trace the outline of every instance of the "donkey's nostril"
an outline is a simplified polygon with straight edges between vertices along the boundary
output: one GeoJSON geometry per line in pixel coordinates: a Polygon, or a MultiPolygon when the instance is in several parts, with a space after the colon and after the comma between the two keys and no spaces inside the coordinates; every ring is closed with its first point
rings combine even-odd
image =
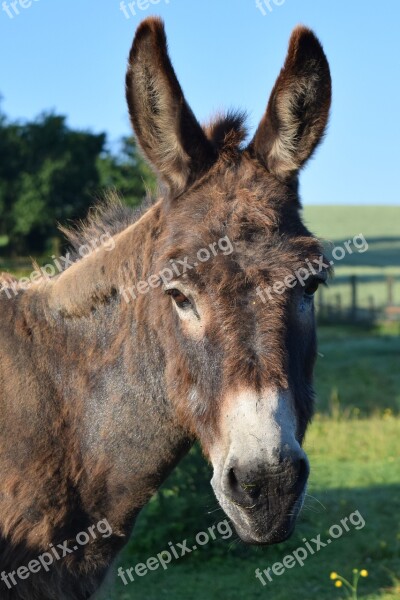
{"type": "Polygon", "coordinates": [[[232,490],[237,490],[239,486],[239,483],[236,476],[235,472],[233,468],[230,468],[228,472],[228,479],[229,485],[232,490]]]}
{"type": "Polygon", "coordinates": [[[297,477],[299,484],[304,486],[306,481],[307,481],[310,471],[308,460],[304,458],[299,458],[294,464],[294,465],[297,470],[297,477]]]}
{"type": "Polygon", "coordinates": [[[239,479],[237,473],[234,468],[229,468],[227,476],[228,489],[231,495],[237,502],[241,503],[245,502],[249,499],[254,499],[258,498],[261,492],[261,486],[257,484],[250,483],[239,479]]]}
{"type": "Polygon", "coordinates": [[[262,466],[250,465],[241,466],[236,463],[231,467],[225,470],[222,486],[223,492],[235,503],[245,508],[249,508],[269,499],[284,497],[292,495],[299,496],[304,490],[309,474],[309,463],[304,453],[300,452],[290,458],[286,458],[279,464],[273,466],[269,465],[262,466]]]}
{"type": "Polygon", "coordinates": [[[262,488],[260,485],[256,484],[247,484],[244,490],[250,498],[255,499],[256,499],[260,496],[262,488]]]}

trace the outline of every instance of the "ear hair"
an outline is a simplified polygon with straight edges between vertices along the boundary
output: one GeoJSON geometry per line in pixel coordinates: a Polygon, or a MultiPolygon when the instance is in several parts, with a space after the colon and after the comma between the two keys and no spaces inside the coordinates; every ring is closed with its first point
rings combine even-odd
{"type": "Polygon", "coordinates": [[[281,179],[286,180],[291,179],[311,155],[323,137],[328,118],[331,99],[331,80],[329,66],[321,45],[313,32],[302,26],[298,26],[292,33],[285,63],[272,91],[267,108],[253,139],[248,148],[249,152],[263,162],[267,169],[281,179]]]}

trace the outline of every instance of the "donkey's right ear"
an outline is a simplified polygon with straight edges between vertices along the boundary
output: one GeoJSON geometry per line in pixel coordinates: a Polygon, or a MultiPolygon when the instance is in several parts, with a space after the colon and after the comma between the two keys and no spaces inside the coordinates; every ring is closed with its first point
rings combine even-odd
{"type": "Polygon", "coordinates": [[[251,154],[256,155],[271,173],[284,180],[291,179],[309,158],[322,138],[327,123],[331,99],[331,80],[329,66],[321,45],[313,32],[302,26],[298,26],[292,33],[285,63],[272,91],[265,114],[248,149],[251,154]]]}
{"type": "Polygon", "coordinates": [[[168,55],[166,38],[163,23],[160,19],[152,17],[145,20],[138,27],[130,53],[126,81],[126,94],[130,118],[139,143],[145,155],[163,180],[169,187],[173,195],[178,195],[182,191],[214,162],[214,150],[192,112],[185,99],[168,55]]]}

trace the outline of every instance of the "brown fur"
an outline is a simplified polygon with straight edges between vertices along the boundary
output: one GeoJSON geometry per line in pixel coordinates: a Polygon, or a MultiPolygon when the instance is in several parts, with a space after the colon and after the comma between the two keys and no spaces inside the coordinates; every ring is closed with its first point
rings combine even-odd
{"type": "Polygon", "coordinates": [[[162,179],[163,195],[140,214],[128,212],[115,198],[92,216],[85,228],[67,234],[75,248],[107,231],[113,234],[116,248],[111,253],[101,248],[52,279],[38,282],[9,300],[5,288],[0,294],[0,561],[6,573],[28,563],[54,543],[73,539],[78,532],[106,517],[114,530],[112,537],[90,544],[54,566],[49,574],[32,575],[9,593],[2,582],[1,598],[24,600],[83,600],[95,592],[115,556],[128,540],[137,514],[197,436],[207,454],[209,445],[219,434],[219,416],[225,391],[245,383],[257,390],[270,383],[294,388],[299,440],[312,414],[313,396],[311,385],[315,348],[314,326],[304,333],[295,309],[303,290],[293,289],[264,305],[256,296],[255,289],[278,281],[321,254],[320,245],[301,222],[295,177],[323,134],[329,106],[330,82],[326,60],[317,39],[305,28],[296,29],[290,42],[288,59],[275,87],[265,117],[249,147],[242,148],[245,133],[242,116],[230,114],[201,129],[186,102],[168,57],[163,27],[159,19],[148,19],[139,26],[131,52],[127,78],[127,97],[131,120],[144,153],[162,179]],[[181,326],[171,301],[160,286],[126,304],[118,291],[161,271],[172,260],[187,258],[192,265],[198,250],[227,235],[234,248],[232,255],[219,254],[181,278],[198,291],[207,306],[207,324],[201,339],[192,339],[181,326]],[[187,401],[194,386],[198,393],[194,402],[187,401]]]}

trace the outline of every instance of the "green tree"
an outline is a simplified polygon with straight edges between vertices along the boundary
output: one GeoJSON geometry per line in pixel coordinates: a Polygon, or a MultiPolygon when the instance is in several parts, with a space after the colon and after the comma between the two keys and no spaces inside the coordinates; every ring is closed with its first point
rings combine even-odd
{"type": "Polygon", "coordinates": [[[114,155],[109,152],[102,155],[99,159],[98,164],[101,180],[101,188],[106,189],[113,188],[117,190],[125,202],[130,206],[137,206],[143,200],[147,190],[154,191],[156,184],[156,178],[148,165],[143,158],[133,137],[124,137],[121,141],[121,149],[119,153],[114,155]]]}
{"type": "Polygon", "coordinates": [[[97,166],[97,159],[105,147],[106,137],[103,133],[98,135],[87,132],[73,131],[68,128],[64,117],[51,114],[43,114],[35,122],[22,124],[8,123],[3,115],[0,122],[0,235],[7,235],[11,241],[11,250],[20,253],[42,251],[53,237],[57,235],[57,222],[64,222],[69,219],[82,218],[93,201],[94,192],[100,186],[100,176],[97,166]]]}
{"type": "Polygon", "coordinates": [[[95,134],[84,131],[77,131],[68,127],[65,117],[51,113],[44,113],[32,122],[10,122],[0,110],[0,250],[12,255],[23,254],[39,254],[46,250],[50,251],[55,239],[60,238],[56,224],[84,218],[89,207],[109,189],[116,189],[127,204],[134,206],[140,203],[149,188],[155,188],[155,179],[150,169],[142,158],[133,137],[122,138],[118,153],[112,153],[108,148],[105,134],[95,134]]]}

